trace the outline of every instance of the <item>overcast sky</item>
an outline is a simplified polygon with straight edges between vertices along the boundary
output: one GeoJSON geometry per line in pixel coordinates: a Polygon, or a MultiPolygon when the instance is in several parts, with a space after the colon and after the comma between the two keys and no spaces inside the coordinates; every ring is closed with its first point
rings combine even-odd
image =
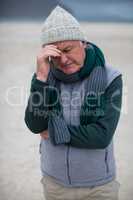
{"type": "Polygon", "coordinates": [[[1,0],[0,7],[0,19],[9,19],[7,20],[17,19],[28,20],[26,19],[33,20],[44,20],[45,17],[47,17],[51,10],[60,2],[67,8],[76,16],[78,20],[93,21],[116,21],[133,22],[133,0],[60,0],[62,1],[56,0],[21,0],[23,1],[15,0],[1,0]]]}

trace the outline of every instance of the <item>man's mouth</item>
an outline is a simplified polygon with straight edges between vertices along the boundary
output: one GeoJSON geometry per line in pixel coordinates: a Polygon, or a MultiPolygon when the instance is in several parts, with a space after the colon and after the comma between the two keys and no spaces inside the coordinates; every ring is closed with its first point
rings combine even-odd
{"type": "Polygon", "coordinates": [[[67,63],[69,64],[61,65],[61,68],[65,68],[69,67],[74,63],[67,63]]]}

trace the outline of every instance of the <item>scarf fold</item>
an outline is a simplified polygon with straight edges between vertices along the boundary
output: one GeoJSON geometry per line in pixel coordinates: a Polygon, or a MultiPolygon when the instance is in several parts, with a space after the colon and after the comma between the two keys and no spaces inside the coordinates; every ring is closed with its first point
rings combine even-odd
{"type": "MultiPolygon", "coordinates": [[[[60,82],[69,83],[73,83],[78,81],[82,81],[83,79],[88,78],[88,82],[86,94],[84,98],[84,102],[82,106],[81,105],[80,120],[80,124],[82,125],[86,125],[95,121],[97,117],[101,116],[102,115],[101,110],[103,111],[103,105],[104,100],[101,101],[99,106],[98,103],[99,95],[104,99],[104,95],[103,94],[105,90],[107,82],[106,72],[105,67],[105,63],[104,56],[101,50],[95,45],[91,43],[88,43],[88,45],[85,51],[86,51],[86,55],[83,67],[77,72],[69,75],[67,75],[58,69],[53,66],[52,66],[49,74],[48,81],[49,85],[56,88],[58,92],[59,91],[59,87],[58,87],[60,82]],[[94,116],[94,112],[95,114],[97,116],[94,116]]],[[[58,101],[55,106],[51,107],[49,114],[48,130],[51,142],[55,145],[60,144],[62,144],[70,142],[70,134],[66,123],[63,117],[62,107],[60,102],[60,98],[58,98],[58,101]]],[[[52,99],[57,99],[57,95],[56,92],[52,93],[51,92],[50,101],[51,102],[53,102],[52,99]]]]}

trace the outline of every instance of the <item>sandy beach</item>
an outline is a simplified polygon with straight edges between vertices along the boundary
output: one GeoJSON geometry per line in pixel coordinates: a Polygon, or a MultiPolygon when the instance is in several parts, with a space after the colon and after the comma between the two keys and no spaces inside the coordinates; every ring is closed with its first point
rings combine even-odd
{"type": "MultiPolygon", "coordinates": [[[[43,24],[31,22],[1,22],[0,27],[0,107],[1,112],[0,119],[1,124],[0,129],[0,200],[43,200],[43,193],[40,181],[41,180],[39,146],[40,136],[32,134],[27,128],[24,122],[24,115],[27,98],[29,94],[31,77],[35,70],[36,64],[36,56],[40,46],[40,31],[43,24]]],[[[117,178],[121,185],[120,190],[120,200],[132,200],[133,194],[132,182],[133,178],[133,143],[132,126],[133,94],[132,90],[133,78],[133,24],[113,23],[82,23],[83,29],[86,34],[89,41],[93,42],[102,48],[106,57],[106,62],[112,65],[121,71],[123,75],[123,83],[124,87],[123,96],[123,107],[119,125],[118,125],[114,140],[116,157],[117,173],[117,178]]]]}

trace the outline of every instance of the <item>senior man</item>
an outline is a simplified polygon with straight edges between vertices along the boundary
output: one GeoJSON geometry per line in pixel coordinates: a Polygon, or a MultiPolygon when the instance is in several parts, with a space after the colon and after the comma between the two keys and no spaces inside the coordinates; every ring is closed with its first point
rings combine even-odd
{"type": "Polygon", "coordinates": [[[117,70],[106,65],[104,56],[102,52],[97,46],[92,43],[87,41],[78,22],[70,13],[59,6],[57,6],[50,14],[44,22],[42,32],[42,46],[37,56],[37,68],[31,83],[31,92],[25,114],[25,121],[29,129],[34,133],[41,135],[40,149],[42,177],[41,182],[43,186],[46,200],[118,200],[119,183],[116,179],[116,170],[114,153],[113,148],[113,137],[119,120],[122,100],[122,80],[121,73],[117,70]]]}

